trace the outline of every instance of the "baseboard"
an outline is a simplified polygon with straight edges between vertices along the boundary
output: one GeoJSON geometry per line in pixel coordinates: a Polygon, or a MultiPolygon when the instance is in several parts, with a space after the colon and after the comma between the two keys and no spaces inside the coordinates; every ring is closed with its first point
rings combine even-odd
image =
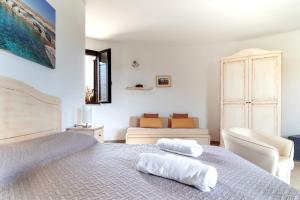
{"type": "Polygon", "coordinates": [[[123,140],[105,140],[105,143],[124,143],[127,141],[123,140]]]}

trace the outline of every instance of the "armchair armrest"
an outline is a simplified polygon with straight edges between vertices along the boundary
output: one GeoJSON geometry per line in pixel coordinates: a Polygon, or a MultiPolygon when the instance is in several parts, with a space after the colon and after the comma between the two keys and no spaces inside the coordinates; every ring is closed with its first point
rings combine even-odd
{"type": "Polygon", "coordinates": [[[258,141],[255,140],[251,138],[245,137],[223,130],[222,133],[224,141],[225,148],[235,153],[265,170],[269,172],[273,175],[275,175],[278,168],[279,156],[278,152],[276,148],[262,142],[258,141]]]}
{"type": "Polygon", "coordinates": [[[259,134],[259,136],[258,136],[260,140],[273,146],[277,148],[279,155],[283,157],[287,157],[291,159],[293,159],[294,155],[294,145],[292,141],[278,136],[269,135],[265,134],[259,134]]]}

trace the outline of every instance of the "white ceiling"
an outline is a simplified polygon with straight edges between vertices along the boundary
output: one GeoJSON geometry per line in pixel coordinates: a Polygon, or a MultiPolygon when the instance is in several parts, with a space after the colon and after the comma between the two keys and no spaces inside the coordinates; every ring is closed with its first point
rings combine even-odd
{"type": "Polygon", "coordinates": [[[300,28],[300,0],[86,0],[86,33],[87,37],[95,38],[105,40],[171,44],[190,44],[195,43],[200,44],[239,40],[290,31],[300,28]]]}

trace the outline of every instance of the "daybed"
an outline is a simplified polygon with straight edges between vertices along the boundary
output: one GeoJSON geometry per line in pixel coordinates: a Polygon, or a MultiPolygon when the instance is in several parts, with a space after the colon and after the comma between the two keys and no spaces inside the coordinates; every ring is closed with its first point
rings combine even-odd
{"type": "Polygon", "coordinates": [[[169,118],[162,118],[163,122],[163,128],[140,128],[139,121],[140,117],[130,117],[129,128],[127,129],[126,140],[126,144],[155,144],[159,138],[172,138],[191,139],[196,140],[199,144],[210,145],[210,137],[208,129],[202,129],[198,128],[199,126],[199,121],[197,117],[193,117],[195,128],[169,128],[169,118]]]}

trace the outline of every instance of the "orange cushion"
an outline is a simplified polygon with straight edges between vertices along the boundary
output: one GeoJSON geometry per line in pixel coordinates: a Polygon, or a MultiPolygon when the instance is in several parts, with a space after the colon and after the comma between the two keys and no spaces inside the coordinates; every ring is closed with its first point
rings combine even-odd
{"type": "Polygon", "coordinates": [[[194,119],[192,118],[175,118],[177,119],[172,118],[171,121],[171,128],[193,128],[195,127],[194,123],[194,119]]]}
{"type": "Polygon", "coordinates": [[[188,114],[186,113],[173,113],[172,119],[173,118],[188,118],[188,114]]]}
{"type": "Polygon", "coordinates": [[[159,114],[155,113],[156,114],[152,113],[144,113],[144,118],[158,118],[159,116],[159,114]]]}
{"type": "Polygon", "coordinates": [[[161,118],[140,118],[140,128],[162,128],[163,126],[163,122],[161,118]]]}

